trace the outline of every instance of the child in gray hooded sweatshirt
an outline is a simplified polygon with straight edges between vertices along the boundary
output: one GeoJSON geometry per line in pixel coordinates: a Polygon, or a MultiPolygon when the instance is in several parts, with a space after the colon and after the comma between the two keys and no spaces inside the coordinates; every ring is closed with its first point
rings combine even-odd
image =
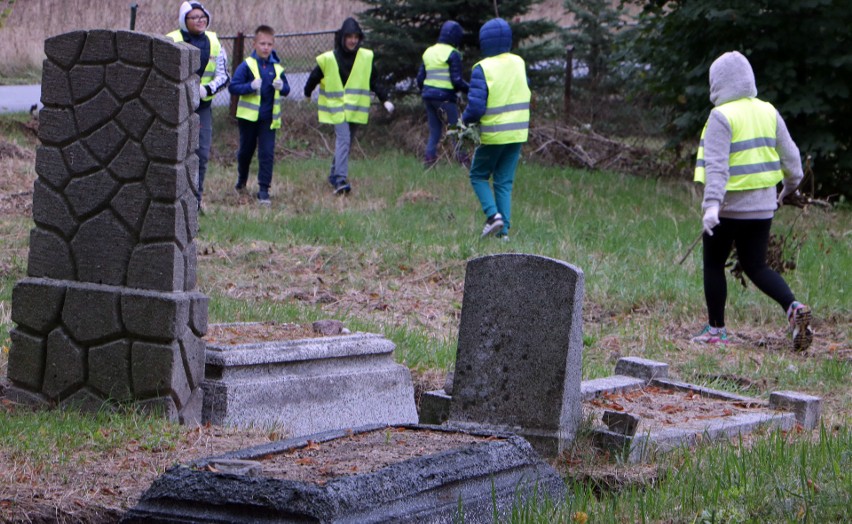
{"type": "Polygon", "coordinates": [[[767,265],[766,258],[772,219],[783,198],[796,190],[803,177],[800,154],[781,116],[771,104],[758,99],[753,71],[747,59],[737,51],[725,53],[715,60],[709,69],[710,99],[714,105],[701,136],[695,171],[695,181],[705,185],[703,201],[703,281],[708,313],[708,325],[692,341],[706,343],[728,343],[724,312],[727,294],[725,265],[733,246],[736,246],[739,263],[751,281],[785,310],[791,330],[794,350],[802,351],[809,348],[813,335],[810,325],[811,310],[797,301],[784,279],[767,265]],[[776,185],[783,180],[783,189],[776,199],[776,185]]]}

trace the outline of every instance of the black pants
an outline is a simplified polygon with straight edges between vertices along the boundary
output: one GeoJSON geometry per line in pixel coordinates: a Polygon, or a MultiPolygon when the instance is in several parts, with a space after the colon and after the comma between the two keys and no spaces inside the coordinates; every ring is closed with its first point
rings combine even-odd
{"type": "Polygon", "coordinates": [[[782,277],[767,265],[766,258],[772,219],[745,220],[720,218],[720,222],[713,230],[713,236],[703,235],[704,288],[710,327],[725,327],[724,313],[727,294],[727,286],[725,274],[725,264],[734,245],[736,246],[739,262],[747,277],[765,294],[780,304],[785,312],[796,298],[782,277]]]}

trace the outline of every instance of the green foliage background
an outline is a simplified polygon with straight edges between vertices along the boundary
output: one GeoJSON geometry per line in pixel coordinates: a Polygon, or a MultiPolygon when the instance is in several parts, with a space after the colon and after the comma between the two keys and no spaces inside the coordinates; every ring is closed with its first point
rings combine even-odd
{"type": "Polygon", "coordinates": [[[818,194],[852,194],[849,177],[852,170],[852,100],[849,80],[852,76],[852,48],[849,44],[849,29],[852,25],[852,9],[848,0],[714,0],[710,1],[664,0],[638,1],[627,2],[643,7],[637,27],[621,40],[634,64],[643,64],[634,77],[634,89],[654,92],[658,103],[677,110],[668,130],[676,140],[688,140],[697,137],[711,107],[709,100],[708,69],[713,60],[726,51],[738,50],[748,58],[755,72],[759,97],[774,104],[783,116],[803,155],[813,155],[818,194]]]}
{"type": "MultiPolygon", "coordinates": [[[[465,78],[469,78],[469,70],[480,58],[478,38],[479,29],[487,21],[495,17],[494,0],[364,0],[370,7],[359,14],[359,19],[369,33],[367,46],[376,51],[377,65],[391,86],[415,77],[426,48],[437,42],[441,25],[448,20],[456,20],[466,32],[459,50],[463,57],[465,78]]],[[[556,72],[561,71],[562,65],[553,63],[563,54],[557,39],[549,37],[560,29],[556,24],[547,20],[520,21],[515,18],[527,13],[533,5],[542,0],[500,0],[498,4],[499,15],[510,23],[513,33],[514,51],[525,59],[528,65],[531,85],[537,87],[562,78],[556,72]]],[[[413,84],[409,90],[417,90],[413,84]]]]}

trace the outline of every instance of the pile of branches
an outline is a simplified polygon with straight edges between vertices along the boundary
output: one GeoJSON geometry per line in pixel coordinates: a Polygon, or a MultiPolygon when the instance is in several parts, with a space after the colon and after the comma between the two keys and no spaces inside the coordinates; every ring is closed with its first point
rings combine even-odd
{"type": "Polygon", "coordinates": [[[531,126],[527,150],[531,156],[544,162],[553,164],[593,170],[605,170],[631,174],[639,176],[673,176],[682,174],[683,167],[671,156],[664,156],[658,151],[652,151],[646,148],[634,146],[626,142],[598,134],[590,129],[574,127],[554,122],[545,125],[531,126]]]}

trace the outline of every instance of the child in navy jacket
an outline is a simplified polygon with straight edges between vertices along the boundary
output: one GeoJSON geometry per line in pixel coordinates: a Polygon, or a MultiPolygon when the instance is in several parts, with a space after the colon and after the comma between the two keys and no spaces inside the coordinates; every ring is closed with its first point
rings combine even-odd
{"type": "Polygon", "coordinates": [[[228,91],[240,97],[236,114],[240,133],[240,143],[237,155],[237,165],[238,177],[235,187],[238,194],[247,194],[248,172],[256,148],[259,166],[257,200],[260,205],[270,205],[270,190],[274,160],[274,151],[276,131],[281,125],[281,99],[289,94],[290,88],[282,65],[274,49],[274,31],[270,26],[262,25],[255,30],[254,51],[236,70],[228,91]]]}

